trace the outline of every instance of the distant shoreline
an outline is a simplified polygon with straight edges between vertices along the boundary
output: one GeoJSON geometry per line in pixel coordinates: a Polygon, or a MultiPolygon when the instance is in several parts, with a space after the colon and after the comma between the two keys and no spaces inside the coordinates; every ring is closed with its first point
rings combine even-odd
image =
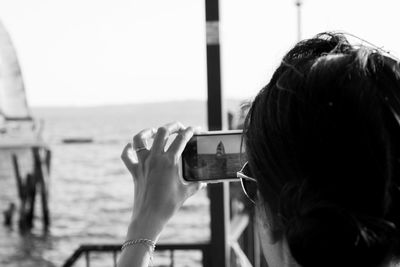
{"type": "MultiPolygon", "coordinates": [[[[98,108],[131,107],[143,106],[156,105],[164,105],[179,104],[198,103],[196,104],[206,103],[206,100],[196,99],[187,99],[183,100],[160,101],[149,102],[135,102],[129,103],[113,104],[79,105],[71,105],[53,106],[49,105],[43,106],[31,106],[31,110],[50,109],[94,109],[98,108]]],[[[230,106],[231,103],[236,104],[236,103],[240,104],[242,102],[250,100],[248,99],[238,99],[232,98],[225,100],[225,105],[230,106]]]]}

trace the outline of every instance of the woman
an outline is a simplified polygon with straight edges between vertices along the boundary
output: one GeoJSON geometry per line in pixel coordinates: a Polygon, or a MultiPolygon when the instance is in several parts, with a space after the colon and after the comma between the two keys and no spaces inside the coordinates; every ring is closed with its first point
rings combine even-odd
{"type": "MultiPolygon", "coordinates": [[[[242,184],[254,201],[263,251],[269,266],[395,266],[399,261],[400,193],[399,189],[400,179],[400,64],[379,49],[351,46],[342,34],[325,33],[299,43],[287,53],[267,86],[261,90],[253,102],[245,121],[244,138],[248,160],[248,164],[238,176],[243,178],[251,177],[257,180],[257,190],[250,193],[249,180],[244,179],[242,184]]],[[[129,155],[130,145],[125,148],[122,158],[134,177],[135,187],[135,199],[132,220],[128,230],[127,240],[138,240],[125,244],[118,266],[147,266],[151,253],[152,241],[156,241],[164,225],[188,197],[198,190],[199,184],[183,185],[178,176],[178,162],[185,145],[193,134],[193,129],[174,123],[155,130],[144,130],[134,137],[133,145],[138,157],[138,162],[134,163],[129,155]],[[164,152],[166,140],[172,133],[179,133],[171,146],[164,152]],[[148,148],[145,141],[154,137],[153,147],[148,148]]]]}

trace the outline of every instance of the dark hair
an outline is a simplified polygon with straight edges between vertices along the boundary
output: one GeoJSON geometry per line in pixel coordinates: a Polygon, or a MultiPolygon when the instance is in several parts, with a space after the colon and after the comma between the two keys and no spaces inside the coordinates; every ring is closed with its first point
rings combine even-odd
{"type": "Polygon", "coordinates": [[[399,255],[399,232],[396,226],[400,228],[399,189],[400,126],[393,113],[400,111],[400,67],[398,62],[377,48],[351,45],[343,34],[331,33],[322,33],[311,39],[302,41],[287,53],[268,84],[259,93],[253,102],[245,122],[244,137],[249,164],[258,183],[258,189],[270,218],[271,228],[275,238],[286,238],[292,255],[299,264],[306,267],[317,266],[377,266],[387,260],[397,259],[399,255]]]}

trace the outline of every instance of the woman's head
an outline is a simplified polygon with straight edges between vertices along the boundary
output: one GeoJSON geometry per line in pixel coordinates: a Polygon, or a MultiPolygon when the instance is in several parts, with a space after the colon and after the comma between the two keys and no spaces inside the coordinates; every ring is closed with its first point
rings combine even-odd
{"type": "Polygon", "coordinates": [[[398,197],[400,144],[400,127],[393,114],[400,111],[400,67],[397,62],[376,49],[352,46],[343,35],[325,33],[299,43],[287,53],[269,83],[256,97],[246,118],[244,136],[250,167],[258,183],[259,197],[258,204],[264,206],[269,219],[268,223],[275,239],[286,238],[292,255],[302,266],[343,266],[347,264],[355,266],[376,266],[384,260],[396,253],[398,232],[396,225],[400,228],[400,214],[395,214],[394,210],[399,201],[398,197]]]}

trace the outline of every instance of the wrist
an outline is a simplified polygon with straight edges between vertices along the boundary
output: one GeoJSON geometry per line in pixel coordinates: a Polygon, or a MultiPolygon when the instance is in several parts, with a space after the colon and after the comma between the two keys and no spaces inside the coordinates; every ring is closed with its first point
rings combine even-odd
{"type": "Polygon", "coordinates": [[[127,240],[142,239],[148,239],[157,242],[160,235],[164,227],[165,223],[155,220],[150,219],[146,219],[143,217],[139,218],[136,218],[132,219],[128,227],[127,240]]]}

